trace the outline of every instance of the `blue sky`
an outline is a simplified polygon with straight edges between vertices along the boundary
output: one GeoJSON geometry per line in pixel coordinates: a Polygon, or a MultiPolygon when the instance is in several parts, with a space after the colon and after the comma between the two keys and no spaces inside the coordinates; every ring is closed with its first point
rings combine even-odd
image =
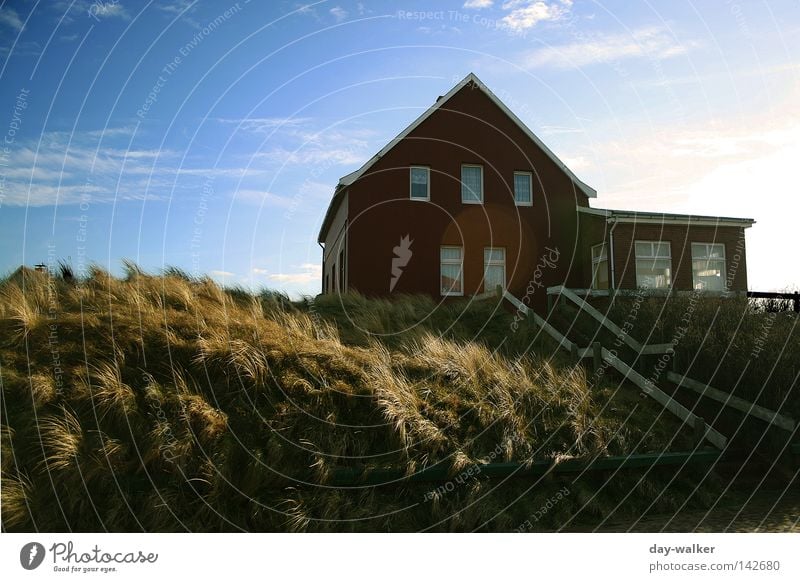
{"type": "Polygon", "coordinates": [[[759,222],[747,233],[749,287],[761,290],[800,287],[800,261],[786,259],[800,209],[795,169],[800,158],[800,8],[795,0],[643,3],[536,0],[429,2],[236,2],[55,0],[50,2],[5,1],[0,12],[0,273],[53,258],[68,258],[79,272],[94,262],[118,273],[125,257],[154,272],[170,264],[232,284],[281,289],[294,295],[318,292],[321,252],[315,238],[337,178],[354,170],[470,71],[475,73],[585,181],[599,191],[594,207],[753,217],[759,222]]]}

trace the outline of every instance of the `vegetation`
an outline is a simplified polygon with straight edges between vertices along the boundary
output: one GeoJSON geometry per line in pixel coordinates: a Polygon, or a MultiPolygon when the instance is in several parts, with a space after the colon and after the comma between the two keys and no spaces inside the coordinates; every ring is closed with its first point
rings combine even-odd
{"type": "Polygon", "coordinates": [[[755,300],[742,297],[725,298],[688,295],[669,298],[647,296],[636,305],[634,299],[618,299],[607,312],[614,322],[630,321],[632,337],[648,343],[675,343],[680,372],[747,400],[800,419],[800,403],[798,381],[800,370],[800,319],[788,302],[755,300]]]}
{"type": "Polygon", "coordinates": [[[293,302],[283,295],[222,288],[207,278],[195,279],[175,268],[155,277],[128,263],[122,280],[95,266],[85,278],[20,270],[0,282],[0,382],[2,386],[2,526],[5,531],[313,531],[514,530],[528,522],[533,529],[550,529],[586,520],[672,510],[685,503],[706,505],[717,494],[719,484],[703,472],[645,471],[493,481],[467,468],[489,461],[518,461],[692,449],[692,441],[671,416],[630,388],[601,383],[590,388],[584,368],[554,357],[555,347],[526,328],[511,334],[512,316],[491,300],[438,306],[427,299],[409,297],[391,302],[348,296],[293,302]],[[403,483],[372,487],[330,487],[334,468],[402,468],[407,474],[441,463],[453,474],[452,487],[403,483]]]}

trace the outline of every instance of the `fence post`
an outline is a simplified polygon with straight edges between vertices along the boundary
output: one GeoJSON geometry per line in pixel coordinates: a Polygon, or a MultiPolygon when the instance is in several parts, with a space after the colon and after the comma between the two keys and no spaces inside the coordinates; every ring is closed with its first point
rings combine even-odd
{"type": "Polygon", "coordinates": [[[794,305],[793,304],[795,313],[800,313],[800,293],[796,291],[793,295],[794,305]]]}
{"type": "Polygon", "coordinates": [[[580,359],[578,355],[578,348],[577,343],[573,342],[571,345],[571,355],[576,361],[580,362],[580,359]]]}
{"type": "Polygon", "coordinates": [[[602,364],[602,347],[600,342],[593,342],[592,346],[593,362],[594,371],[597,372],[601,368],[602,364]]]}
{"type": "Polygon", "coordinates": [[[677,349],[673,348],[672,361],[672,369],[676,374],[680,374],[680,359],[679,355],[680,353],[677,349]]]}
{"type": "Polygon", "coordinates": [[[703,418],[699,416],[695,415],[693,419],[693,438],[695,446],[700,446],[705,438],[706,430],[706,424],[703,418]]]}

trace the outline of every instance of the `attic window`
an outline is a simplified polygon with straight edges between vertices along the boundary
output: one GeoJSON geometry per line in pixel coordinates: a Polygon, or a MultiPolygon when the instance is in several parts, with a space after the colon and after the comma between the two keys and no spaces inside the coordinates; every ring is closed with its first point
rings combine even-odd
{"type": "Polygon", "coordinates": [[[472,165],[464,164],[461,168],[461,187],[462,203],[483,204],[483,185],[482,166],[478,165],[472,165]]]}
{"type": "Polygon", "coordinates": [[[413,200],[430,200],[430,170],[428,167],[418,166],[412,166],[410,169],[410,198],[413,200]]]}
{"type": "Polygon", "coordinates": [[[514,188],[515,204],[519,206],[532,206],[532,174],[529,172],[514,172],[514,188]]]}

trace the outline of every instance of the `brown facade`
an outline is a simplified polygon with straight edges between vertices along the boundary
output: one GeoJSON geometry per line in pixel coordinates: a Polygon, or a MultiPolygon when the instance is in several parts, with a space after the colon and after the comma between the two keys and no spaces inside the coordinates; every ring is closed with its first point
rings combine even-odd
{"type": "Polygon", "coordinates": [[[534,308],[546,305],[546,287],[557,285],[586,289],[592,286],[592,245],[605,242],[610,250],[613,237],[614,273],[608,260],[609,279],[619,288],[636,288],[634,241],[670,241],[674,289],[692,289],[691,242],[725,243],[729,290],[746,290],[746,267],[744,253],[744,226],[735,219],[725,219],[728,226],[706,226],[687,216],[684,221],[666,220],[656,223],[615,223],[611,211],[590,211],[588,197],[595,192],[580,182],[480,85],[471,81],[454,90],[423,120],[352,176],[341,179],[319,236],[323,251],[323,292],[354,290],[370,296],[423,293],[441,299],[440,250],[442,246],[462,247],[464,297],[491,291],[484,284],[484,249],[505,249],[505,285],[516,297],[525,297],[534,308]],[[480,165],[483,169],[483,200],[481,204],[462,201],[461,165],[480,165]],[[429,200],[411,199],[410,168],[429,167],[429,200]],[[532,177],[532,205],[518,205],[514,198],[514,172],[529,172],[532,177]]]}
{"type": "Polygon", "coordinates": [[[445,244],[464,247],[464,295],[483,293],[484,247],[505,248],[507,286],[511,292],[522,296],[540,266],[536,280],[543,285],[579,285],[581,280],[580,256],[576,255],[579,219],[575,206],[588,206],[587,196],[578,190],[570,178],[537,145],[482,92],[465,87],[414,130],[347,190],[348,211],[347,238],[348,249],[347,280],[350,288],[368,295],[388,295],[395,248],[406,235],[412,240],[410,257],[395,285],[392,293],[424,293],[440,297],[440,247],[445,244]],[[461,164],[483,165],[483,204],[465,204],[461,197],[461,164]],[[430,167],[430,201],[409,199],[409,167],[424,166],[430,167]],[[533,205],[517,206],[514,200],[513,183],[514,171],[532,173],[533,205]]]}

